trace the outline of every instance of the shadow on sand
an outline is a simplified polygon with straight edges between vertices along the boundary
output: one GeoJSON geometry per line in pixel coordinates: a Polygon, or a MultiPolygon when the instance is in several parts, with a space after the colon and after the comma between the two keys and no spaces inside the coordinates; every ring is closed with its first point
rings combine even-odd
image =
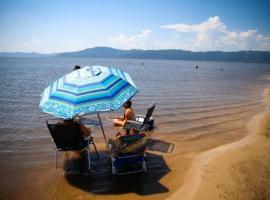
{"type": "Polygon", "coordinates": [[[96,194],[117,194],[132,193],[136,193],[140,195],[148,195],[169,192],[168,188],[160,183],[159,184],[159,180],[168,173],[171,172],[162,156],[151,153],[147,153],[146,161],[148,173],[144,174],[134,174],[122,176],[116,176],[112,175],[111,170],[111,163],[108,155],[104,152],[100,154],[100,158],[96,161],[94,154],[91,157],[91,164],[92,168],[91,175],[87,169],[87,160],[85,156],[81,156],[83,157],[79,159],[66,160],[65,165],[64,164],[65,176],[68,182],[72,185],[85,191],[96,194]]]}

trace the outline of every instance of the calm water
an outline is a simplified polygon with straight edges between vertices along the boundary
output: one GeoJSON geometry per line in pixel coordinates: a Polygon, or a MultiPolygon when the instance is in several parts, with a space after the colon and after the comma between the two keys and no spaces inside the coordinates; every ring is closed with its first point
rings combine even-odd
{"type": "MultiPolygon", "coordinates": [[[[206,117],[216,117],[223,113],[228,108],[249,108],[258,100],[263,88],[269,83],[268,77],[270,70],[270,66],[265,64],[235,63],[205,62],[144,60],[144,65],[141,65],[141,60],[105,59],[80,59],[58,58],[39,58],[41,59],[19,58],[0,58],[0,111],[1,129],[8,129],[10,128],[19,130],[44,127],[45,120],[51,116],[42,113],[38,107],[41,93],[45,87],[58,78],[65,74],[70,72],[75,64],[86,65],[98,65],[115,66],[125,70],[130,73],[141,92],[134,99],[134,107],[136,112],[142,114],[151,102],[157,102],[158,106],[155,112],[156,119],[160,124],[159,129],[166,132],[184,129],[186,127],[190,127],[197,128],[188,124],[206,117]],[[200,69],[194,69],[197,64],[200,69]]],[[[106,119],[116,114],[116,113],[103,114],[106,123],[106,119]]],[[[34,137],[43,137],[38,132],[34,137]]],[[[16,133],[12,133],[13,137],[17,137],[16,133]]],[[[26,137],[21,135],[19,137],[26,137]]]]}
{"type": "MultiPolygon", "coordinates": [[[[18,196],[13,196],[15,190],[23,193],[25,198],[30,194],[33,200],[37,198],[41,189],[50,187],[52,177],[60,177],[62,170],[56,176],[53,164],[53,144],[50,140],[49,133],[45,124],[46,119],[53,117],[40,111],[39,107],[40,95],[45,87],[63,75],[72,71],[75,64],[86,65],[101,65],[118,67],[129,72],[140,91],[134,98],[133,104],[136,114],[144,114],[149,104],[153,102],[158,102],[154,115],[157,126],[153,134],[153,138],[157,134],[167,134],[169,139],[170,134],[174,135],[174,142],[181,144],[181,139],[195,135],[219,134],[234,135],[244,135],[247,120],[260,108],[263,89],[270,86],[270,65],[263,64],[179,61],[144,60],[144,65],[141,65],[142,60],[108,59],[33,58],[0,58],[0,146],[0,199],[2,194],[16,200],[18,196]],[[29,193],[34,186],[39,188],[29,193]],[[38,176],[38,187],[34,184],[38,176]],[[194,67],[198,65],[198,70],[194,67]]],[[[164,160],[159,161],[155,156],[151,161],[151,155],[147,165],[151,172],[141,191],[149,191],[157,186],[151,182],[153,176],[158,177],[163,173],[165,168],[156,166],[163,166],[164,160]]],[[[111,120],[113,116],[121,114],[122,110],[117,112],[101,114],[108,137],[114,136],[116,130],[111,128],[111,120]]],[[[47,196],[61,188],[66,192],[71,180],[67,179],[68,183],[57,178],[58,187],[48,190],[47,196]]],[[[101,134],[98,128],[92,127],[94,137],[102,140],[101,134]]],[[[87,116],[91,123],[96,120],[96,116],[87,116]]],[[[107,178],[99,179],[108,186],[107,178]]],[[[168,168],[164,172],[169,173],[168,168]]],[[[73,193],[69,198],[73,199],[73,193]]]]}

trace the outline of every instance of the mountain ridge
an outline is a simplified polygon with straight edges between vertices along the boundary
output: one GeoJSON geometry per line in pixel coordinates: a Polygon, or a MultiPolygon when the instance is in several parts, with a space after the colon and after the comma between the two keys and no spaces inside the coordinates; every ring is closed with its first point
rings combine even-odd
{"type": "Polygon", "coordinates": [[[266,63],[270,63],[270,51],[234,51],[230,52],[220,51],[207,51],[197,52],[185,50],[177,49],[151,50],[132,49],[128,50],[117,49],[110,47],[92,47],[94,48],[89,48],[78,51],[57,53],[51,54],[42,54],[33,52],[29,53],[25,52],[0,52],[0,57],[61,57],[84,58],[115,58],[138,59],[149,59],[172,60],[182,60],[205,61],[218,61],[241,62],[251,62],[266,63]]]}

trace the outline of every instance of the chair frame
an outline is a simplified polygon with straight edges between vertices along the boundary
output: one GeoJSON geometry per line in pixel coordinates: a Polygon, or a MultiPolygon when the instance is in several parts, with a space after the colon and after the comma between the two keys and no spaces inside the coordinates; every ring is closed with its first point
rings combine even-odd
{"type": "MultiPolygon", "coordinates": [[[[66,152],[67,158],[68,156],[67,152],[70,151],[77,151],[77,152],[81,151],[85,149],[87,149],[88,163],[88,169],[91,170],[91,166],[90,151],[90,144],[93,144],[96,154],[96,159],[100,158],[95,144],[92,136],[89,136],[85,138],[83,138],[82,134],[80,130],[80,129],[78,129],[78,133],[80,133],[82,137],[83,142],[86,142],[86,146],[85,144],[82,148],[76,149],[66,149],[58,148],[53,135],[56,133],[53,133],[50,127],[52,125],[57,126],[57,124],[53,124],[48,122],[51,120],[58,120],[56,119],[48,119],[46,122],[46,124],[52,137],[52,141],[54,141],[55,145],[55,166],[57,169],[58,163],[58,159],[57,153],[63,151],[61,152],[66,152]]],[[[58,126],[66,126],[64,125],[58,124],[60,125],[58,126]]],[[[76,126],[78,126],[74,124],[75,125],[71,124],[71,125],[76,126]]],[[[79,128],[79,126],[77,127],[79,128]]]]}
{"type": "MultiPolygon", "coordinates": [[[[117,156],[113,156],[112,153],[110,154],[111,160],[111,164],[112,174],[115,175],[124,175],[138,173],[144,172],[145,173],[147,172],[147,168],[145,160],[146,155],[145,148],[144,151],[141,153],[133,153],[126,155],[117,156]],[[142,165],[141,169],[125,172],[121,172],[117,171],[117,167],[115,165],[116,160],[119,159],[121,160],[128,159],[130,158],[141,158],[142,160],[142,165]]],[[[139,142],[142,138],[141,138],[135,142],[135,143],[139,142]]],[[[127,146],[125,146],[118,150],[119,151],[127,146]]],[[[124,135],[123,137],[125,137],[124,135]]]]}
{"type": "Polygon", "coordinates": [[[151,104],[150,103],[149,109],[148,107],[147,112],[145,116],[141,115],[137,115],[135,116],[136,120],[127,120],[127,122],[124,128],[127,129],[135,128],[136,129],[139,131],[145,131],[149,129],[149,125],[147,124],[151,118],[151,117],[156,105],[156,102],[155,102],[151,104]],[[144,119],[143,122],[139,122],[138,120],[139,118],[143,118],[144,119]]]}
{"type": "Polygon", "coordinates": [[[124,175],[138,173],[144,172],[145,174],[147,171],[147,169],[145,159],[145,154],[143,155],[133,154],[135,155],[121,156],[120,156],[116,158],[112,156],[111,157],[112,163],[111,161],[112,173],[114,175],[124,175]],[[116,167],[115,164],[116,159],[123,159],[132,158],[141,157],[141,155],[143,160],[142,165],[142,169],[126,172],[118,172],[116,167]]]}

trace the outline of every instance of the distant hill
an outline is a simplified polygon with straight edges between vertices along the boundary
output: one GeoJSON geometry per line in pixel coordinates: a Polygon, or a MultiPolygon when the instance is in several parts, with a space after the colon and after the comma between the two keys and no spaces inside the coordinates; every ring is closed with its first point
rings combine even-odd
{"type": "Polygon", "coordinates": [[[270,52],[264,51],[245,51],[229,52],[217,51],[197,52],[187,51],[175,49],[161,50],[136,50],[138,49],[124,50],[116,49],[108,47],[95,47],[79,51],[71,52],[66,52],[55,54],[42,54],[31,52],[33,53],[24,53],[18,52],[12,53],[6,52],[0,53],[0,57],[44,57],[53,56],[62,57],[85,58],[119,58],[142,59],[152,59],[175,60],[183,60],[206,61],[219,61],[242,62],[249,62],[266,63],[270,63],[270,52]]]}
{"type": "Polygon", "coordinates": [[[262,51],[249,51],[227,52],[217,51],[197,52],[187,51],[174,49],[164,50],[138,50],[134,49],[130,50],[122,50],[106,47],[96,47],[94,48],[90,48],[83,50],[74,52],[64,53],[60,53],[55,56],[62,57],[70,57],[93,58],[122,58],[145,59],[153,59],[176,60],[183,60],[206,61],[221,61],[242,62],[253,62],[266,63],[270,63],[270,52],[262,51]]]}

